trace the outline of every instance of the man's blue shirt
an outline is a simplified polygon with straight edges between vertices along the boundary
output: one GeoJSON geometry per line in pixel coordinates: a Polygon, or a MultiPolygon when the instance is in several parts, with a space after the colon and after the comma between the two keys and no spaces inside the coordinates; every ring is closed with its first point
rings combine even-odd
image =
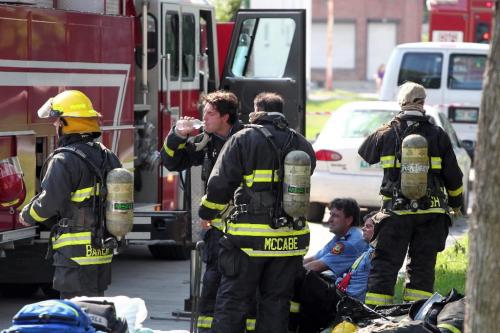
{"type": "Polygon", "coordinates": [[[314,256],[314,260],[320,260],[332,271],[336,278],[347,272],[358,257],[366,250],[368,246],[367,242],[363,239],[362,232],[358,227],[351,227],[343,237],[334,236],[333,239],[314,256]]]}

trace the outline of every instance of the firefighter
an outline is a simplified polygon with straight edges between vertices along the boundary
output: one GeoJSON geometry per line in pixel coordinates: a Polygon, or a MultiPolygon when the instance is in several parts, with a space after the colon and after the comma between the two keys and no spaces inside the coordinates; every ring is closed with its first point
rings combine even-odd
{"type": "MultiPolygon", "coordinates": [[[[203,101],[204,105],[203,115],[204,125],[204,132],[193,137],[189,136],[196,130],[192,127],[180,130],[174,127],[166,137],[161,154],[163,164],[171,171],[180,171],[193,166],[202,165],[202,180],[206,182],[211,172],[217,158],[228,138],[243,128],[237,117],[238,107],[238,99],[233,93],[224,91],[216,91],[205,96],[203,101]]],[[[202,222],[203,237],[205,244],[203,255],[203,259],[206,264],[206,269],[203,278],[203,284],[199,308],[198,327],[199,332],[210,331],[212,322],[216,295],[220,280],[218,265],[219,240],[223,234],[223,224],[219,216],[210,223],[202,222]]],[[[195,118],[184,117],[179,120],[191,120],[195,118]]],[[[249,326],[252,326],[252,319],[249,319],[249,326]]]]}
{"type": "MultiPolygon", "coordinates": [[[[113,250],[102,245],[102,225],[96,205],[99,195],[103,190],[96,181],[96,174],[82,158],[71,152],[55,150],[43,166],[47,165],[46,172],[41,183],[41,191],[21,211],[20,222],[25,225],[34,225],[38,223],[48,225],[54,220],[56,222],[52,228],[49,246],[55,268],[53,287],[60,292],[61,298],[71,298],[77,296],[102,296],[111,281],[111,265],[113,250]]],[[[58,141],[58,146],[83,152],[89,161],[104,170],[109,170],[122,166],[117,156],[98,142],[93,141],[101,135],[99,123],[100,114],[95,111],[89,98],[78,90],[67,90],[50,99],[38,112],[40,118],[55,118],[54,124],[58,141]]]]}
{"type": "Polygon", "coordinates": [[[425,90],[421,85],[411,82],[406,82],[399,88],[398,101],[402,111],[391,120],[389,124],[384,125],[365,139],[358,152],[363,159],[370,164],[380,163],[384,171],[380,192],[383,198],[383,211],[385,215],[376,226],[376,244],[369,279],[365,303],[371,305],[389,304],[393,302],[394,288],[399,270],[403,263],[407,252],[409,257],[407,268],[407,280],[402,299],[409,301],[427,298],[432,295],[435,273],[434,269],[437,253],[444,249],[450,221],[448,206],[458,215],[463,201],[462,173],[459,167],[448,136],[441,128],[432,123],[430,118],[425,115],[424,104],[426,96],[425,90]]]}
{"type": "Polygon", "coordinates": [[[221,283],[217,295],[213,331],[219,333],[232,333],[243,332],[245,328],[245,316],[255,293],[259,290],[257,310],[256,332],[267,332],[282,333],[287,332],[288,316],[295,277],[302,265],[302,259],[308,248],[309,242],[309,229],[305,226],[292,225],[290,217],[285,215],[282,209],[282,198],[279,194],[282,184],[280,180],[283,176],[280,167],[287,152],[297,150],[306,152],[311,162],[311,173],[315,166],[315,156],[311,145],[304,137],[289,129],[283,113],[283,100],[280,95],[273,93],[260,93],[254,100],[254,111],[250,115],[250,125],[233,136],[225,146],[215,165],[208,182],[206,196],[202,199],[199,210],[199,216],[206,221],[210,221],[223,211],[233,197],[235,208],[231,220],[227,225],[226,234],[220,241],[219,265],[222,275],[221,283]]]}

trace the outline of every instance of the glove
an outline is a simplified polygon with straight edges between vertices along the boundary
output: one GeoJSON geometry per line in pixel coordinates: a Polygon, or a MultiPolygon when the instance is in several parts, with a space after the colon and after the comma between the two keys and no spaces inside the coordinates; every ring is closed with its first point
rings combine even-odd
{"type": "Polygon", "coordinates": [[[462,217],[463,215],[461,211],[461,207],[450,207],[450,216],[454,219],[456,219],[462,217]]]}

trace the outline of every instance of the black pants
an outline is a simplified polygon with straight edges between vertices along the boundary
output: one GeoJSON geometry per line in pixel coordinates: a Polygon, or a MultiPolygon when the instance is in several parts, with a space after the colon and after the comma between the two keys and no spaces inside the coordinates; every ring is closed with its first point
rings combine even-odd
{"type": "Polygon", "coordinates": [[[297,275],[292,301],[300,305],[300,312],[290,312],[289,327],[289,332],[308,333],[314,333],[319,332],[333,323],[336,318],[336,310],[337,304],[340,300],[336,288],[334,280],[317,272],[301,270],[303,271],[297,275]]]}
{"type": "MultiPolygon", "coordinates": [[[[407,281],[405,289],[416,291],[417,296],[419,292],[432,293],[435,275],[436,254],[444,249],[449,225],[449,217],[444,214],[430,213],[432,214],[406,215],[393,215],[381,221],[376,227],[376,245],[368,282],[367,304],[369,293],[381,295],[393,296],[398,273],[404,261],[407,251],[409,259],[407,266],[407,281]]],[[[408,297],[404,300],[413,300],[408,297]]]]}
{"type": "Polygon", "coordinates": [[[302,264],[302,256],[286,257],[256,258],[248,256],[238,248],[229,249],[222,247],[219,258],[219,264],[222,275],[222,279],[217,296],[213,331],[217,333],[240,333],[245,331],[246,318],[257,289],[259,290],[257,309],[256,332],[261,333],[288,333],[288,319],[295,277],[302,264]]]}
{"type": "Polygon", "coordinates": [[[199,307],[200,317],[198,321],[198,328],[199,332],[211,332],[211,327],[210,323],[213,319],[213,315],[215,306],[215,302],[218,288],[219,288],[221,277],[218,266],[218,257],[220,248],[219,241],[223,234],[221,231],[215,228],[211,228],[206,233],[204,237],[205,246],[203,252],[203,260],[207,266],[203,278],[203,286],[201,292],[200,303],[199,307]]]}

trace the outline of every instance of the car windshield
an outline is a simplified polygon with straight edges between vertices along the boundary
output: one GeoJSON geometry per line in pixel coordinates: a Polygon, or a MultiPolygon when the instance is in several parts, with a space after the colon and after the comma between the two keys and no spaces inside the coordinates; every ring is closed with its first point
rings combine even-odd
{"type": "Polygon", "coordinates": [[[388,122],[400,111],[372,110],[364,109],[351,110],[347,112],[342,112],[334,113],[323,131],[329,139],[342,138],[363,138],[372,133],[383,124],[388,122]]]}

